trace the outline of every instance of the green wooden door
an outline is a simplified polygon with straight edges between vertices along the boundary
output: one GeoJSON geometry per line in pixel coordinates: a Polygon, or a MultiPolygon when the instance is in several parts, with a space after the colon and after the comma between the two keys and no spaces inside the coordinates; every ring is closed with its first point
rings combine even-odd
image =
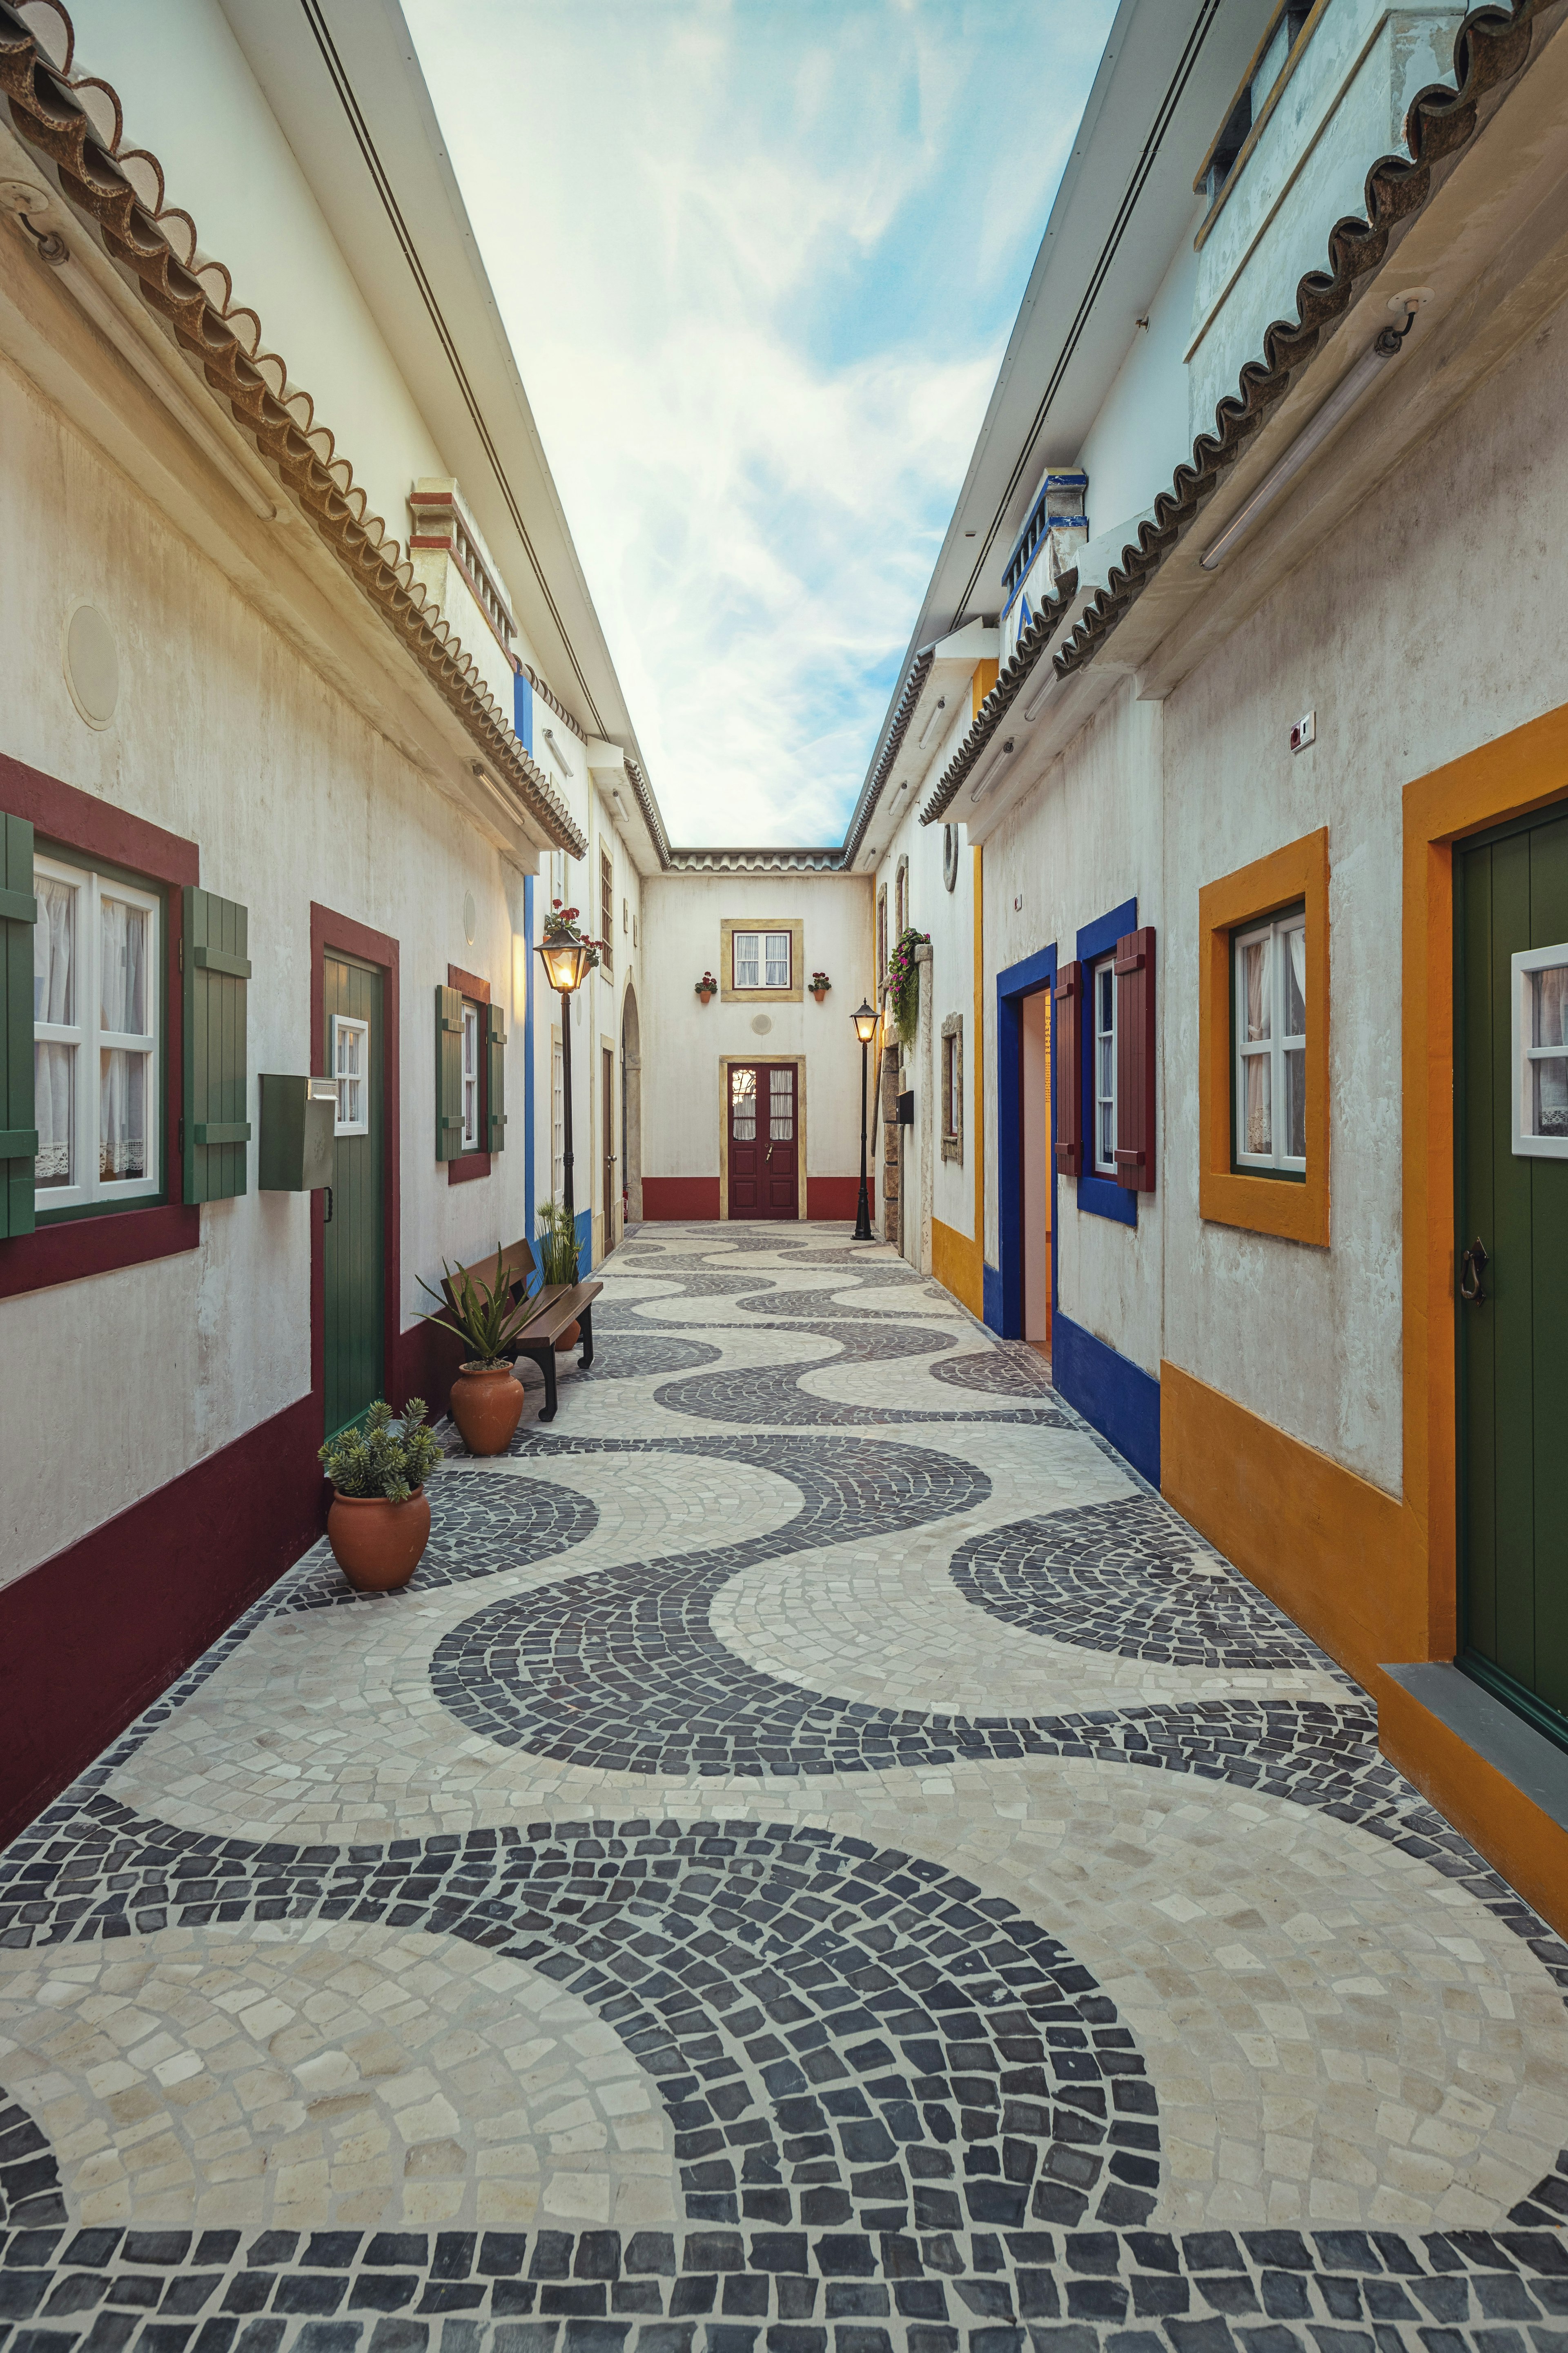
{"type": "Polygon", "coordinates": [[[1461,1665],[1568,1747],[1568,1523],[1562,1466],[1568,1423],[1568,1056],[1550,1050],[1568,1039],[1568,818],[1560,809],[1455,851],[1457,1234],[1461,1665]]]}
{"type": "Polygon", "coordinates": [[[339,1084],[331,1216],[324,1233],[325,1433],[329,1436],[355,1420],[384,1392],[384,1203],[383,979],[378,970],[330,952],[323,956],[323,1068],[339,1084]]]}

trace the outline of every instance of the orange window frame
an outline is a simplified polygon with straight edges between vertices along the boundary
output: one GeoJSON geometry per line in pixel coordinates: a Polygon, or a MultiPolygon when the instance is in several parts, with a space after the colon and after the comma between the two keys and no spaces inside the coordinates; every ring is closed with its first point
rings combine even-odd
{"type": "Polygon", "coordinates": [[[1326,1249],[1330,1242],[1329,1057],[1330,976],[1328,830],[1324,827],[1200,889],[1200,1216],[1206,1220],[1326,1249]],[[1232,937],[1235,932],[1298,903],[1305,905],[1307,954],[1306,1174],[1301,1182],[1233,1168],[1233,1017],[1232,937]]]}

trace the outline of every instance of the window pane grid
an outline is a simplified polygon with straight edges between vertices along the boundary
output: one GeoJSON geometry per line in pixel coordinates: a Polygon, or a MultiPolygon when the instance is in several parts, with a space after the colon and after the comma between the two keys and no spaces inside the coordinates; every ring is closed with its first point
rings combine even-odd
{"type": "Polygon", "coordinates": [[[1095,1030],[1095,1165],[1098,1172],[1115,1174],[1116,1123],[1116,997],[1113,962],[1109,958],[1093,967],[1095,1030]]]}
{"type": "Polygon", "coordinates": [[[1236,1155],[1238,1165],[1306,1172],[1306,936],[1304,913],[1296,912],[1233,939],[1236,1056],[1236,1155]]]}
{"type": "Polygon", "coordinates": [[[132,886],[41,858],[34,862],[38,920],[34,928],[35,1121],[40,1140],[35,1164],[36,1194],[41,1209],[142,1197],[157,1189],[158,899],[132,886]]]}
{"type": "Polygon", "coordinates": [[[733,987],[737,989],[787,989],[793,986],[792,964],[793,942],[790,932],[736,932],[731,934],[733,987]]]}
{"type": "Polygon", "coordinates": [[[465,1001],[462,1017],[462,1146],[465,1151],[477,1150],[479,1138],[479,1015],[476,1005],[465,1001]]]}

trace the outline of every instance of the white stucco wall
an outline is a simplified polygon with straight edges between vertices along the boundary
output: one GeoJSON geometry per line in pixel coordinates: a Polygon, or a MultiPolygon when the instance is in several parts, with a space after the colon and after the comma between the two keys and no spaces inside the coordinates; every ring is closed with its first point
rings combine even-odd
{"type": "Polygon", "coordinates": [[[643,1096],[644,1176],[719,1176],[721,1057],[805,1058],[807,1175],[844,1177],[858,1173],[860,1054],[849,1016],[872,987],[872,901],[868,881],[838,875],[788,874],[697,876],[678,873],[653,878],[644,900],[643,1096]],[[805,989],[800,1004],[772,1002],[758,1011],[744,1002],[701,1006],[693,989],[705,967],[721,976],[720,923],[730,918],[742,922],[800,921],[804,923],[803,983],[816,967],[828,971],[834,986],[821,1007],[805,989]],[[758,1018],[772,1025],[763,1033],[752,1027],[758,1018]]]}
{"type": "Polygon", "coordinates": [[[1186,413],[1185,353],[1193,333],[1193,310],[1199,262],[1191,239],[1203,208],[1195,204],[1190,220],[1179,226],[1171,263],[1149,309],[1147,327],[1134,327],[1129,347],[1075,462],[1089,477],[1085,495],[1090,539],[1115,530],[1144,512],[1169,486],[1177,465],[1190,462],[1192,437],[1186,413]]]}
{"type": "MultiPolygon", "coordinates": [[[[322,1053],[310,1029],[311,900],[400,939],[403,1296],[386,1306],[406,1330],[423,1302],[415,1280],[522,1230],[521,1005],[512,998],[513,922],[521,920],[521,875],[441,790],[354,712],[280,635],[8,365],[0,361],[0,631],[8,652],[4,748],[45,773],[199,843],[201,883],[248,907],[251,963],[247,1044],[252,1124],[259,1072],[320,1070],[322,1053]],[[513,1008],[509,1048],[510,1147],[488,1179],[451,1187],[434,1156],[434,999],[449,962],[485,976],[513,1008]],[[121,692],[112,724],[95,733],[77,715],[61,674],[61,630],[70,606],[82,597],[100,606],[118,637],[121,692]],[[464,900],[473,895],[475,940],[465,938],[464,900]]],[[[310,1256],[305,1200],[252,1191],[237,1201],[204,1207],[198,1251],[0,1303],[0,1424],[6,1433],[0,1577],[14,1577],[310,1390],[310,1256]],[[61,1443],[64,1430],[90,1433],[89,1442],[61,1443]]]]}

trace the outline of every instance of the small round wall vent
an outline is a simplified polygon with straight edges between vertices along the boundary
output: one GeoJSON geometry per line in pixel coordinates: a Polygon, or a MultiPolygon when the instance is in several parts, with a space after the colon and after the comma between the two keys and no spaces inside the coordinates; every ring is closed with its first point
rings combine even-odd
{"type": "Polygon", "coordinates": [[[74,607],[66,622],[63,642],[63,667],[66,684],[79,714],[89,725],[99,731],[109,726],[115,713],[119,691],[118,649],[110,623],[97,608],[84,602],[74,607]]]}
{"type": "Polygon", "coordinates": [[[752,1017],[750,1026],[752,1032],[759,1036],[766,1036],[773,1027],[772,1018],[761,1012],[752,1017]]]}

